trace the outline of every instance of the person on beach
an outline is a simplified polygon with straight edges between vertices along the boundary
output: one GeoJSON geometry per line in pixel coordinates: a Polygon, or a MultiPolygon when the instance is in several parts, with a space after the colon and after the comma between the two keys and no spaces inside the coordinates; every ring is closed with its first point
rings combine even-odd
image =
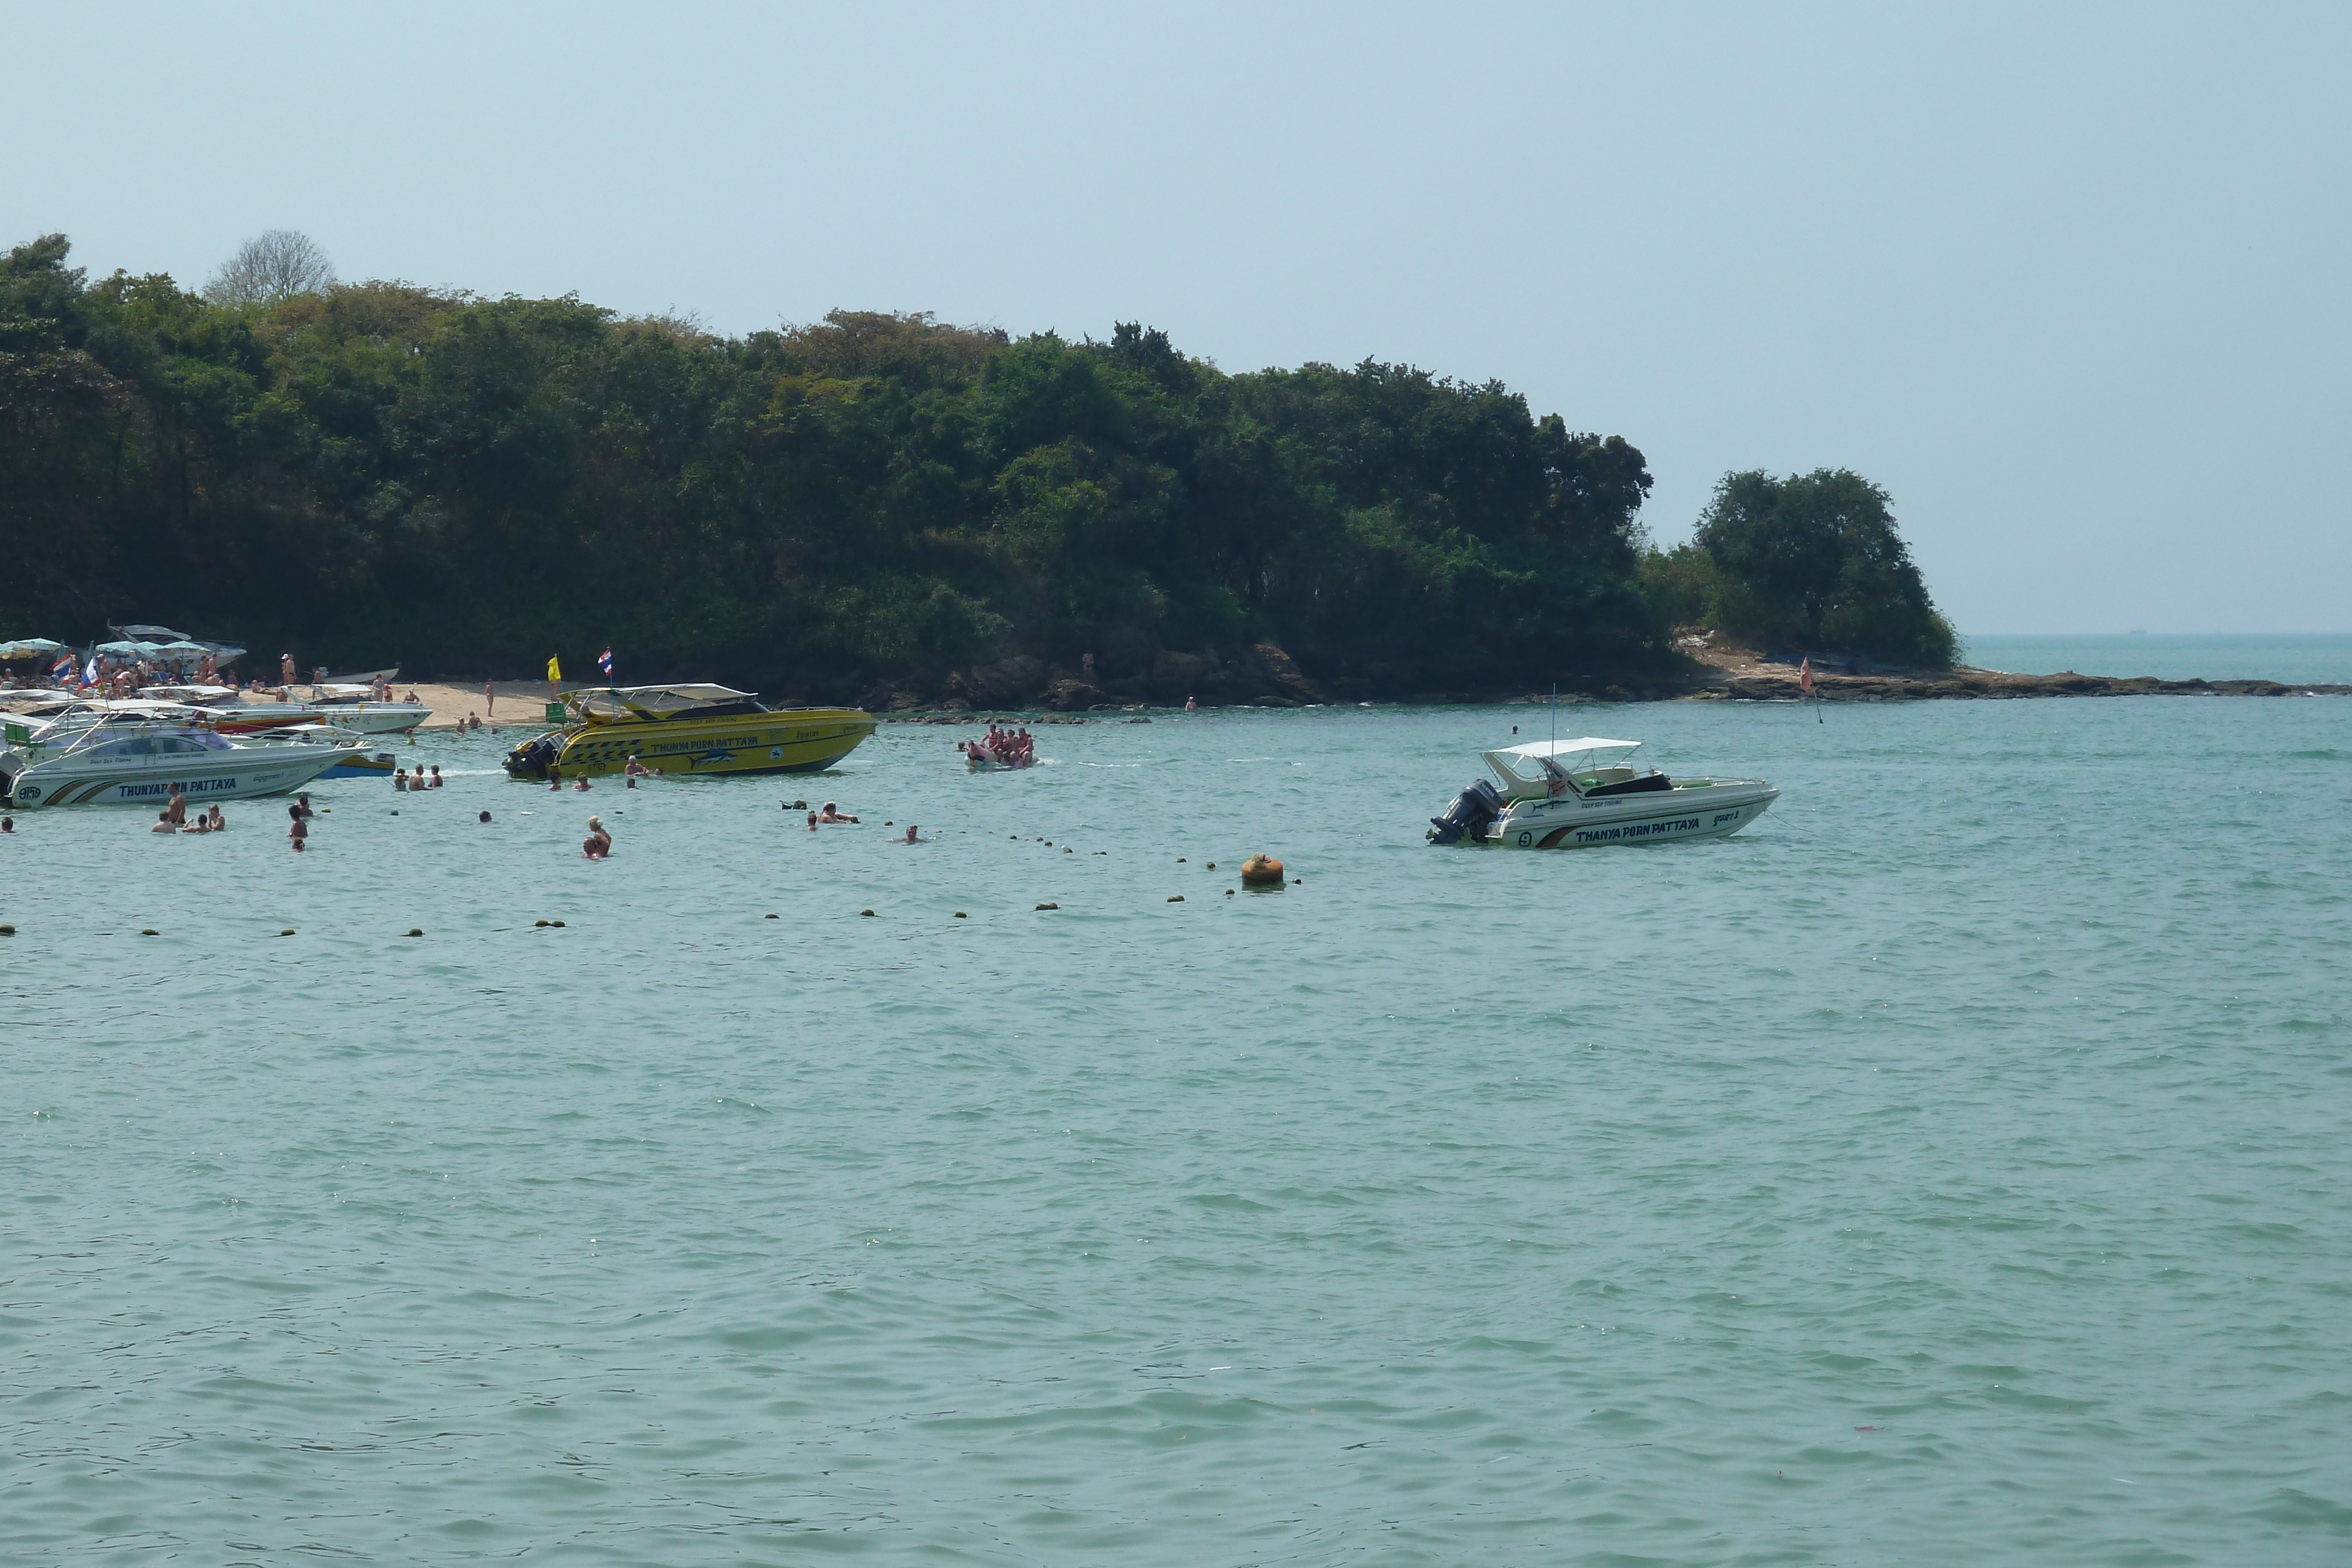
{"type": "Polygon", "coordinates": [[[173,833],[177,831],[172,821],[168,809],[159,812],[157,822],[148,831],[152,833],[173,833]]]}
{"type": "Polygon", "coordinates": [[[281,653],[280,669],[280,683],[281,695],[284,689],[293,685],[297,678],[296,665],[289,653],[281,653]]]}
{"type": "Polygon", "coordinates": [[[586,858],[596,860],[606,858],[611,851],[614,841],[598,816],[592,815],[588,820],[590,834],[583,842],[583,852],[586,858]]]}
{"type": "Polygon", "coordinates": [[[853,815],[846,815],[839,811],[835,802],[828,801],[824,803],[816,821],[830,824],[840,823],[856,823],[859,821],[858,818],[853,815]]]}
{"type": "Polygon", "coordinates": [[[488,716],[495,718],[495,684],[493,680],[486,680],[484,689],[486,706],[485,710],[488,716]]]}
{"type": "Polygon", "coordinates": [[[170,787],[170,793],[164,818],[176,827],[184,823],[186,804],[184,792],[179,784],[175,783],[170,787]]]}

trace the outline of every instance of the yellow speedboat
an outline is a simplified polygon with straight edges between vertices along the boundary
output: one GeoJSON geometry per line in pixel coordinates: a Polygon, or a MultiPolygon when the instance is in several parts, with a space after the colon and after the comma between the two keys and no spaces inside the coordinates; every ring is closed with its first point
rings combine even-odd
{"type": "Polygon", "coordinates": [[[554,768],[570,777],[621,772],[632,757],[664,773],[702,775],[787,773],[822,770],[838,762],[873,732],[877,720],[864,710],[840,707],[770,708],[750,694],[714,685],[688,685],[580,689],[562,694],[565,724],[511,750],[503,764],[511,778],[544,780],[554,768]]]}

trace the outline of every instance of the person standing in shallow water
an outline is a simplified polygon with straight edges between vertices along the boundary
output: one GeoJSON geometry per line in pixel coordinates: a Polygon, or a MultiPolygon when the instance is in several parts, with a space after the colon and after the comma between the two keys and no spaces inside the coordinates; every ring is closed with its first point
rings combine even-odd
{"type": "Polygon", "coordinates": [[[600,817],[593,815],[588,819],[589,835],[583,842],[583,852],[586,858],[599,860],[608,857],[613,845],[612,836],[603,824],[600,817]]]}

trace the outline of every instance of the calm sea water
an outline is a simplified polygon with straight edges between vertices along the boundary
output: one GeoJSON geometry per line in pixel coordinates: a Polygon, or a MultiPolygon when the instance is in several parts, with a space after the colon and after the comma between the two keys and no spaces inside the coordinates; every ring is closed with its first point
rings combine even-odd
{"type": "Polygon", "coordinates": [[[1785,798],[1735,840],[1540,855],[1425,848],[1422,823],[1534,709],[1206,714],[1044,730],[1037,769],[967,778],[940,728],[889,726],[833,777],[550,794],[497,778],[495,742],[426,739],[404,754],[456,775],[436,795],[328,784],[311,854],[288,853],[278,805],[232,802],[226,837],[159,840],[121,810],[31,812],[0,846],[0,1555],[11,1563],[1392,1564],[2341,1563],[2352,1539],[2352,700],[2157,698],[1801,708],[1697,704],[1563,710],[1561,729],[1642,738],[1666,769],[1768,776],[1785,798]],[[1227,898],[1243,855],[1281,853],[1303,883],[1227,898]],[[777,803],[803,793],[867,819],[812,835],[777,803]],[[577,857],[589,810],[617,831],[609,863],[577,857]],[[887,843],[912,817],[936,842],[887,843]]]}
{"type": "Polygon", "coordinates": [[[1964,639],[1965,658],[1982,666],[2017,673],[2049,674],[2069,669],[2080,674],[2120,677],[2149,676],[2170,680],[2271,679],[2284,682],[2352,684],[2352,636],[2335,634],[2281,635],[2129,634],[2110,636],[1973,635],[1964,639]]]}

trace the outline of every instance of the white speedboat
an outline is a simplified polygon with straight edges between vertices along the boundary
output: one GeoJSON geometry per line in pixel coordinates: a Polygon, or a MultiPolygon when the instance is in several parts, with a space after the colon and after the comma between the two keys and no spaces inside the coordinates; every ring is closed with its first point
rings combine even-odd
{"type": "Polygon", "coordinates": [[[89,803],[163,806],[176,787],[193,800],[269,796],[297,789],[360,748],[362,737],[345,732],[299,737],[263,734],[226,737],[205,723],[113,711],[71,713],[50,720],[13,720],[0,735],[0,804],[15,810],[89,803]]]}
{"type": "Polygon", "coordinates": [[[1525,849],[1574,848],[1729,835],[1764,813],[1780,792],[1767,782],[1755,779],[1670,777],[1654,769],[1643,774],[1630,765],[1629,755],[1641,743],[1589,737],[1483,752],[1500,786],[1475,779],[1433,823],[1427,837],[1433,843],[1472,842],[1525,849]]]}

